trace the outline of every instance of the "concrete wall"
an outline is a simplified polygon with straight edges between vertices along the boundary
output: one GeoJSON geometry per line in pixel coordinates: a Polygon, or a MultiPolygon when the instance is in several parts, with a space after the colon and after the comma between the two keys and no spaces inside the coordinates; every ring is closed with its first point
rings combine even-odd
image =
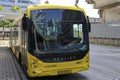
{"type": "Polygon", "coordinates": [[[96,23],[92,24],[90,36],[90,42],[93,43],[102,44],[109,45],[113,45],[120,46],[120,22],[112,22],[110,23],[98,23],[100,24],[96,23]]]}
{"type": "Polygon", "coordinates": [[[97,13],[99,13],[101,18],[103,18],[103,21],[106,22],[120,21],[120,0],[86,0],[89,4],[94,4],[94,8],[97,9],[99,9],[99,12],[97,13]],[[91,1],[91,3],[89,2],[91,1]],[[92,2],[93,2],[94,3],[92,3],[92,2]]]}
{"type": "Polygon", "coordinates": [[[120,46],[120,39],[110,38],[98,38],[90,37],[90,42],[93,44],[100,44],[107,45],[116,46],[120,46]]]}
{"type": "Polygon", "coordinates": [[[120,8],[110,8],[112,9],[107,9],[103,11],[103,18],[105,22],[111,22],[116,21],[120,21],[120,8]]]}
{"type": "Polygon", "coordinates": [[[99,8],[103,6],[111,4],[116,2],[120,2],[117,0],[94,0],[96,4],[95,3],[95,8],[99,8]]]}

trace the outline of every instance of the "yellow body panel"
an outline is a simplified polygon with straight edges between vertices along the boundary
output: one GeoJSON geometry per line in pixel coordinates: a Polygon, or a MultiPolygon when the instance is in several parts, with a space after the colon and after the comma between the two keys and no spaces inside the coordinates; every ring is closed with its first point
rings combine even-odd
{"type": "Polygon", "coordinates": [[[15,58],[19,59],[19,52],[14,50],[16,49],[13,47],[11,47],[12,53],[17,57],[15,58]]]}
{"type": "Polygon", "coordinates": [[[45,63],[35,57],[29,53],[27,53],[28,61],[28,71],[27,71],[29,76],[32,77],[43,76],[47,76],[58,75],[58,71],[63,71],[68,70],[72,71],[69,73],[73,73],[83,71],[89,69],[89,52],[83,59],[74,61],[63,62],[49,63],[45,63]]]}
{"type": "Polygon", "coordinates": [[[15,53],[15,51],[14,47],[11,47],[12,52],[15,53]]]}

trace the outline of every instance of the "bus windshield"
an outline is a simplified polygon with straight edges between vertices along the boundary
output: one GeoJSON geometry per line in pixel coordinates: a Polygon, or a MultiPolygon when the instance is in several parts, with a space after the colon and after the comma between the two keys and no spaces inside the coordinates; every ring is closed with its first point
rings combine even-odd
{"type": "Polygon", "coordinates": [[[36,50],[43,51],[47,51],[51,50],[52,51],[65,50],[78,49],[82,50],[86,50],[87,44],[87,30],[86,20],[84,15],[83,12],[73,10],[61,9],[44,9],[42,10],[35,10],[31,11],[31,18],[33,23],[34,29],[34,35],[36,50]]]}

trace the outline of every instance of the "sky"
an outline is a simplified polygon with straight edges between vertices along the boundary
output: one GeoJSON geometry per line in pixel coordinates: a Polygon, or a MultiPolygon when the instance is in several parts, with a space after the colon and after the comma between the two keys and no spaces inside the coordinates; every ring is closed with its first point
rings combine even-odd
{"type": "MultiPolygon", "coordinates": [[[[92,9],[94,8],[93,5],[89,4],[86,3],[85,0],[79,0],[78,6],[84,9],[86,13],[89,17],[94,17],[99,18],[98,11],[97,9],[92,9]]],[[[55,4],[68,5],[74,5],[76,0],[48,0],[50,4],[55,4]]],[[[47,0],[30,0],[35,2],[37,2],[35,3],[39,2],[43,3],[47,0]]]]}

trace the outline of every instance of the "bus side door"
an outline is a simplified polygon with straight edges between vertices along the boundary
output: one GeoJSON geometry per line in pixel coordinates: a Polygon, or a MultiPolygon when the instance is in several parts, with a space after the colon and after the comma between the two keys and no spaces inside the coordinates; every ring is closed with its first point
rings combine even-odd
{"type": "Polygon", "coordinates": [[[27,55],[28,45],[27,47],[28,43],[28,31],[26,31],[22,30],[22,51],[21,58],[23,67],[27,68],[27,55]]]}

